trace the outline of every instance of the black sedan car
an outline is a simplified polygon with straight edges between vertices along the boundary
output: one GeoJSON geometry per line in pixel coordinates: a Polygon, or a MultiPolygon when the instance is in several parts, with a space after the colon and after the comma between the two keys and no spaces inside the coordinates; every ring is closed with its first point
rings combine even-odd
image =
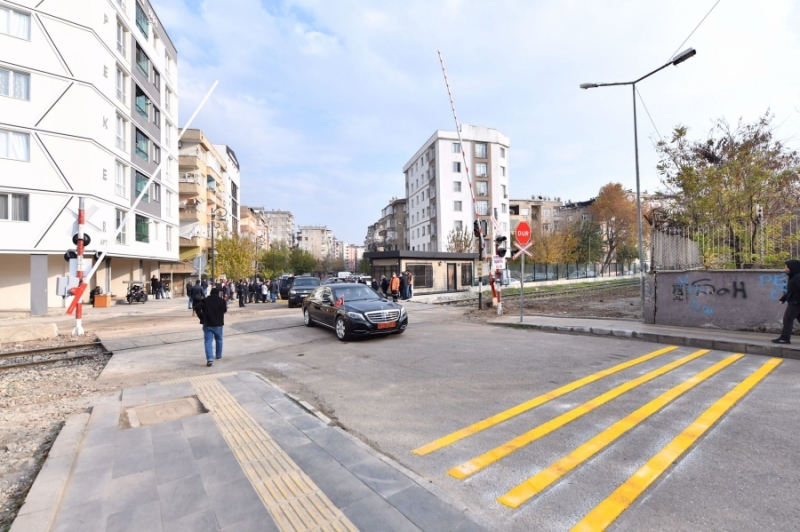
{"type": "Polygon", "coordinates": [[[303,302],[304,324],[309,327],[319,324],[334,330],[338,339],[344,341],[356,336],[383,334],[399,334],[404,332],[408,325],[408,317],[404,308],[380,295],[369,287],[359,283],[344,283],[320,286],[303,302]]]}
{"type": "Polygon", "coordinates": [[[294,277],[288,291],[288,307],[292,308],[300,305],[305,298],[316,288],[320,286],[319,280],[315,277],[294,277]]]}
{"type": "Polygon", "coordinates": [[[294,279],[294,276],[290,276],[286,277],[281,277],[279,284],[279,294],[281,299],[284,300],[288,299],[289,295],[289,291],[292,283],[294,279]]]}

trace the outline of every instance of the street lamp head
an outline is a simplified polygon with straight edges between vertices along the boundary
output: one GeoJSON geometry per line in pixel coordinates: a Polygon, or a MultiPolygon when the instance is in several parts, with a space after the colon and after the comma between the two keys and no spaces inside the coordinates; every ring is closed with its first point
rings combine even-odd
{"type": "Polygon", "coordinates": [[[598,84],[594,83],[582,83],[581,85],[580,83],[580,88],[583,89],[595,88],[598,87],[598,84]]]}
{"type": "Polygon", "coordinates": [[[673,66],[676,66],[681,63],[692,57],[698,52],[693,48],[688,48],[677,55],[673,58],[672,63],[673,66]]]}

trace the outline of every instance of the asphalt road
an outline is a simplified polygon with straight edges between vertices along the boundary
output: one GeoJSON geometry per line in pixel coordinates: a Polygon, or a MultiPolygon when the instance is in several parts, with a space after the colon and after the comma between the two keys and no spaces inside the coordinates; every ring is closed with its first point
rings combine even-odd
{"type": "MultiPolygon", "coordinates": [[[[212,371],[251,370],[261,373],[325,411],[347,429],[475,510],[496,530],[569,530],[590,513],[611,523],[609,530],[640,531],[797,530],[800,522],[800,456],[797,445],[800,426],[800,361],[785,360],[757,382],[747,378],[772,359],[751,355],[736,359],[723,352],[697,353],[683,346],[594,379],[542,404],[428,454],[413,454],[414,450],[465,427],[571,383],[667,347],[630,340],[551,334],[468,323],[459,309],[408,304],[411,325],[404,335],[340,343],[329,330],[301,327],[301,312],[278,305],[229,313],[224,358],[212,371]],[[624,431],[616,431],[603,448],[537,494],[529,491],[516,509],[502,504],[496,499],[576,450],[606,429],[677,386],[714,365],[716,372],[667,404],[647,410],[624,431]],[[600,504],[705,412],[722,416],[694,441],[683,436],[669,447],[686,442],[689,451],[664,464],[665,469],[641,495],[627,490],[631,504],[600,504]],[[541,437],[508,453],[504,444],[536,428],[541,437]],[[738,402],[720,406],[718,401],[744,381],[748,387],[738,402]],[[472,474],[463,480],[447,474],[459,466],[472,474]],[[608,392],[614,395],[601,405],[597,399],[608,392]],[[587,412],[573,417],[575,407],[587,412]]],[[[163,326],[138,328],[132,322],[109,338],[120,346],[101,378],[125,386],[172,376],[206,372],[196,321],[164,314],[163,326]]]]}

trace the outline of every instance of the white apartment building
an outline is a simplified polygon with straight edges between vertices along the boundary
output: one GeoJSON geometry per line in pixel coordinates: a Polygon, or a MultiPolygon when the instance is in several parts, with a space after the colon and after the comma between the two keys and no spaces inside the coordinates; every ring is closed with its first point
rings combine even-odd
{"type": "Polygon", "coordinates": [[[61,307],[65,301],[56,294],[56,278],[68,274],[69,266],[62,256],[75,247],[71,240],[77,229],[78,196],[85,197],[87,234],[92,238],[86,254],[92,256],[106,245],[162,159],[168,161],[115,241],[90,286],[100,285],[104,292],[124,297],[128,281],[146,280],[159,272],[159,262],[178,260],[177,128],[178,102],[177,52],[147,0],[60,0],[52,2],[0,2],[0,227],[6,236],[0,247],[0,309],[20,309],[43,315],[49,307],[61,307]]]}
{"type": "Polygon", "coordinates": [[[335,238],[333,232],[325,226],[300,226],[298,229],[298,247],[301,249],[310,253],[320,260],[333,259],[335,250],[334,246],[335,238]]]}
{"type": "Polygon", "coordinates": [[[290,211],[274,210],[264,211],[269,227],[269,240],[271,244],[278,245],[282,244],[288,247],[292,247],[295,242],[295,226],[294,217],[290,211]]]}
{"type": "Polygon", "coordinates": [[[228,145],[216,144],[214,146],[220,156],[226,160],[227,171],[224,176],[226,193],[224,200],[225,208],[228,214],[226,218],[226,224],[234,234],[240,234],[240,201],[241,179],[239,162],[234,152],[228,145]]]}
{"type": "MultiPolygon", "coordinates": [[[[461,125],[462,147],[459,143],[457,132],[439,130],[434,133],[404,166],[408,219],[407,248],[413,251],[447,252],[447,238],[452,229],[461,228],[471,231],[476,216],[470,189],[469,178],[473,181],[478,218],[487,220],[490,239],[496,236],[491,218],[496,218],[502,235],[509,236],[509,155],[510,139],[495,129],[477,126],[461,125]],[[469,174],[465,169],[461,149],[465,151],[469,174]]],[[[486,249],[489,254],[493,248],[490,241],[486,249]]]]}

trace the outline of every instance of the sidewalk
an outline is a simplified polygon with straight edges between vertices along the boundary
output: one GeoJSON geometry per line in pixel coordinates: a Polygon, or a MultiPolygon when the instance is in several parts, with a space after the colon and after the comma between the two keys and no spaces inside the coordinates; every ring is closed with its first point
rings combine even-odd
{"type": "Polygon", "coordinates": [[[422,479],[338,428],[327,425],[328,419],[309,405],[290,397],[255,373],[234,372],[182,378],[131,388],[104,397],[91,411],[67,419],[10,532],[94,530],[115,531],[299,531],[304,530],[419,531],[472,531],[485,530],[474,522],[470,510],[451,501],[422,479]]]}
{"type": "Polygon", "coordinates": [[[508,315],[488,321],[491,325],[530,328],[546,332],[568,334],[584,334],[637,339],[654,343],[678,345],[794,359],[800,359],[800,338],[796,344],[786,345],[778,345],[771,342],[777,335],[773,333],[761,333],[698,328],[690,328],[645,324],[637,321],[600,318],[584,318],[531,315],[524,316],[522,324],[518,315],[508,315]]]}

